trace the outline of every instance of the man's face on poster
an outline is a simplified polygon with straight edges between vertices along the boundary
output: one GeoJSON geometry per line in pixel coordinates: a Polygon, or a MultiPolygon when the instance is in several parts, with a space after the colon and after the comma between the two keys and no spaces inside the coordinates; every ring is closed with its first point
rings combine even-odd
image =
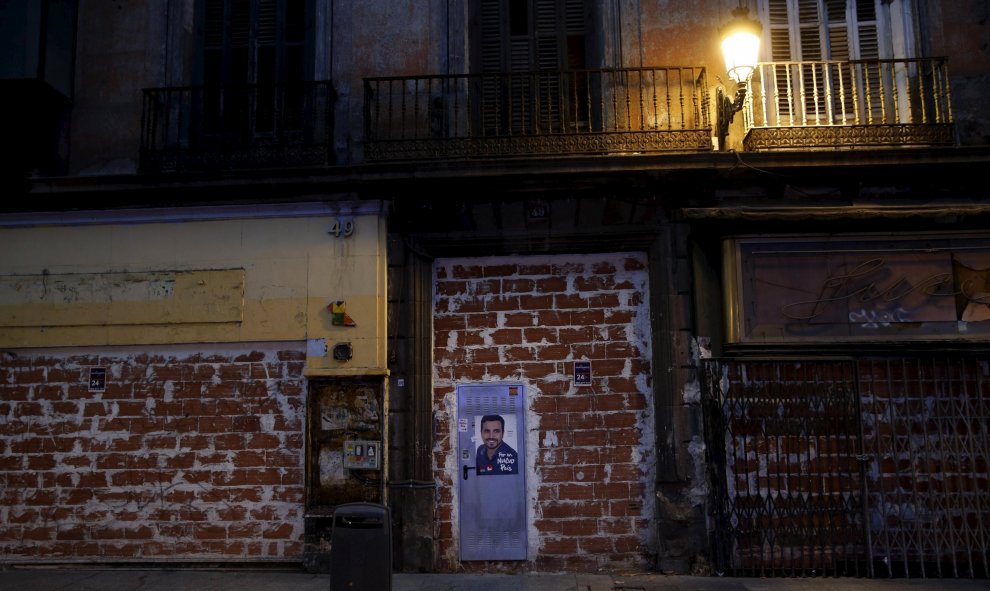
{"type": "Polygon", "coordinates": [[[502,424],[498,421],[484,421],[481,426],[481,435],[487,450],[491,452],[498,448],[502,441],[504,434],[502,424]]]}

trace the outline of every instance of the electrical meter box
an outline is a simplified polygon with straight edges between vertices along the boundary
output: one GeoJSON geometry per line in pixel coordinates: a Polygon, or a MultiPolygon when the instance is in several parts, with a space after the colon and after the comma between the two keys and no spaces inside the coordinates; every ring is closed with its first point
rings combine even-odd
{"type": "Polygon", "coordinates": [[[351,469],[379,470],[381,465],[380,463],[381,451],[381,442],[374,440],[345,440],[344,444],[343,467],[351,469]]]}

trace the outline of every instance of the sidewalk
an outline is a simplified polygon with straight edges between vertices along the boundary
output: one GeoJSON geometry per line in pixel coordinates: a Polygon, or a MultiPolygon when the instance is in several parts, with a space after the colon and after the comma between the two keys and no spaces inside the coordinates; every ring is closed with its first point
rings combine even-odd
{"type": "MultiPolygon", "coordinates": [[[[879,580],[848,578],[732,578],[655,575],[537,574],[511,575],[505,574],[399,574],[392,575],[392,591],[751,591],[990,591],[990,580],[950,579],[907,579],[879,580]]],[[[330,591],[330,575],[307,573],[300,570],[203,569],[147,569],[83,567],[15,567],[4,570],[0,565],[0,591],[330,591]]]]}

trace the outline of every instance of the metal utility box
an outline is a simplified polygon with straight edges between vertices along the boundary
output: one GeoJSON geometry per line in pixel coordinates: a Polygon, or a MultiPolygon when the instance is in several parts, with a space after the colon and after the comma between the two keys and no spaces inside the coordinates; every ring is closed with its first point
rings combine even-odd
{"type": "Polygon", "coordinates": [[[391,533],[391,523],[387,506],[371,503],[348,503],[339,506],[334,510],[331,536],[330,571],[331,591],[391,591],[392,586],[391,533]]]}
{"type": "Polygon", "coordinates": [[[387,463],[387,439],[384,427],[385,405],[383,376],[338,377],[310,380],[308,398],[306,469],[307,484],[303,563],[310,572],[330,572],[329,548],[335,508],[348,503],[388,503],[383,486],[383,476],[387,463]]]}

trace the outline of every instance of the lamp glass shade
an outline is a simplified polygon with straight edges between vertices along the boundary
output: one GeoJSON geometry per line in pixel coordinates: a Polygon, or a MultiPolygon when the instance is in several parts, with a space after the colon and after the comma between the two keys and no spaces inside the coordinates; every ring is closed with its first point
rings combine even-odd
{"type": "Polygon", "coordinates": [[[738,83],[744,83],[752,73],[758,63],[761,28],[759,22],[748,18],[743,14],[736,13],[736,17],[725,27],[722,33],[722,50],[725,61],[727,73],[732,80],[738,83]]]}

